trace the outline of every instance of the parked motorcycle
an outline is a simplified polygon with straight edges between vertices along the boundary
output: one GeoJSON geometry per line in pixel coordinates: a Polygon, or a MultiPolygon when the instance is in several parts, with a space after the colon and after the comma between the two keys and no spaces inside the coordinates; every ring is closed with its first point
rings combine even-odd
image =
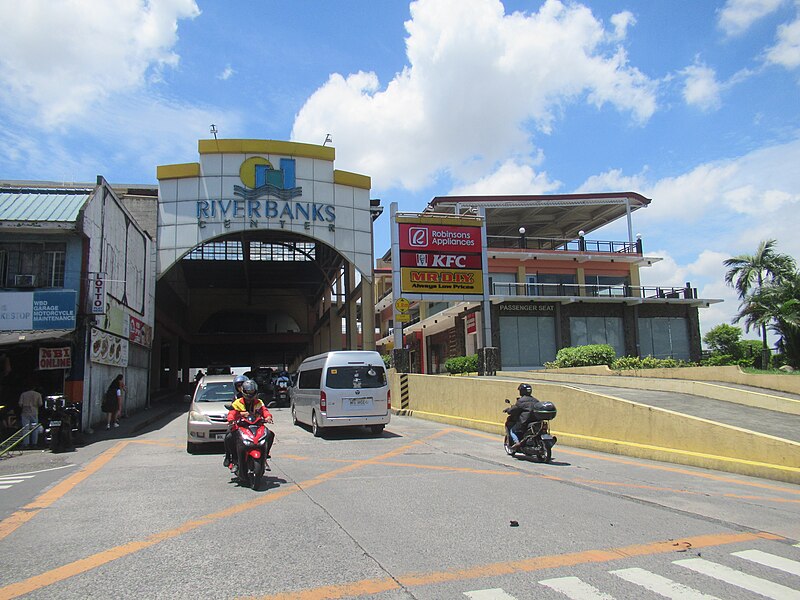
{"type": "MultiPolygon", "coordinates": [[[[239,479],[254,489],[258,488],[265,471],[269,469],[266,459],[267,429],[264,419],[260,414],[246,413],[240,413],[239,418],[235,421],[237,428],[234,434],[236,452],[233,458],[235,462],[234,472],[238,475],[239,479]]],[[[230,405],[226,406],[230,411],[230,405]]]]}
{"type": "Polygon", "coordinates": [[[43,408],[45,425],[44,430],[45,440],[53,453],[74,450],[74,441],[81,431],[81,410],[79,404],[69,402],[64,395],[46,396],[43,408]]]}
{"type": "MultiPolygon", "coordinates": [[[[534,407],[532,420],[528,425],[527,429],[518,446],[514,447],[513,439],[510,434],[510,429],[516,422],[516,418],[509,413],[505,423],[504,450],[510,456],[515,456],[519,452],[536,459],[540,462],[550,462],[552,458],[552,447],[557,443],[557,437],[550,434],[549,421],[556,417],[556,406],[551,402],[537,402],[534,407]]],[[[510,413],[510,407],[506,407],[503,412],[510,413]]],[[[505,403],[511,404],[510,400],[506,398],[505,403]]]]}

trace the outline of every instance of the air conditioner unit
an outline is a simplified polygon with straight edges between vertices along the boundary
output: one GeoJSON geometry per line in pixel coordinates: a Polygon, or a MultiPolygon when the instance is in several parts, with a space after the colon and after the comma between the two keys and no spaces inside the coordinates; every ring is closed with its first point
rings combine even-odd
{"type": "Polygon", "coordinates": [[[22,288],[32,287],[36,287],[36,275],[32,274],[18,274],[14,276],[14,286],[22,288]]]}

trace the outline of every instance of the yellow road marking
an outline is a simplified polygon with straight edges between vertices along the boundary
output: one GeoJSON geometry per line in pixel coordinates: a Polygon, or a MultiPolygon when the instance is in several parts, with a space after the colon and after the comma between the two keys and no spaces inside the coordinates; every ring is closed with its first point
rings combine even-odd
{"type": "Polygon", "coordinates": [[[260,600],[322,600],[363,596],[402,588],[434,585],[455,581],[464,581],[585,564],[607,562],[634,557],[685,551],[689,549],[703,548],[763,539],[772,540],[785,540],[781,536],[765,533],[733,533],[729,534],[712,534],[617,548],[594,550],[557,555],[534,557],[517,561],[494,563],[466,568],[425,573],[401,575],[395,578],[371,579],[347,583],[256,597],[260,600]]]}
{"type": "MultiPolygon", "coordinates": [[[[575,450],[568,450],[559,446],[559,453],[590,458],[603,461],[635,466],[646,469],[666,471],[701,478],[744,486],[754,487],[795,494],[800,494],[800,489],[785,487],[763,483],[739,480],[729,477],[677,467],[644,463],[629,459],[608,455],[592,454],[575,450]]],[[[456,429],[459,433],[490,440],[497,441],[499,436],[463,429],[456,429]]]]}
{"type": "MultiPolygon", "coordinates": [[[[15,598],[91,570],[118,559],[135,553],[203,526],[268,503],[304,489],[308,489],[339,475],[372,464],[377,464],[385,459],[394,457],[424,442],[418,440],[376,457],[357,461],[298,484],[289,486],[263,496],[190,521],[148,537],[143,540],[127,543],[72,562],[18,582],[0,588],[0,600],[15,598]]],[[[121,442],[116,446],[104,453],[79,473],[65,481],[41,496],[30,505],[39,508],[50,505],[73,487],[105,464],[129,442],[121,442]],[[64,488],[59,494],[53,494],[54,490],[64,488]],[[82,474],[83,476],[70,483],[71,479],[82,474]]],[[[441,431],[425,439],[430,439],[444,435],[441,431]]],[[[29,517],[14,526],[14,529],[31,518],[29,517]]]]}
{"type": "Polygon", "coordinates": [[[41,509],[46,508],[62,497],[90,475],[99,470],[121,451],[129,442],[124,440],[104,452],[82,469],[40,495],[30,503],[0,522],[0,540],[5,538],[23,524],[33,518],[41,509]]]}

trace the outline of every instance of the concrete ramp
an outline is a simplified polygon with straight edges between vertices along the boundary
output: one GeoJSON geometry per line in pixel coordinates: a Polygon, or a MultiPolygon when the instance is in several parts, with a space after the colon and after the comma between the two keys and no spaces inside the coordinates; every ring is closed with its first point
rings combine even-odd
{"type": "MultiPolygon", "coordinates": [[[[800,484],[800,444],[795,442],[603,394],[582,390],[563,383],[540,383],[536,383],[536,396],[541,400],[554,402],[559,413],[550,426],[561,444],[629,456],[687,465],[800,484]]],[[[494,379],[393,373],[391,378],[393,410],[398,413],[503,435],[505,398],[515,400],[518,381],[494,379]]],[[[498,453],[502,450],[498,439],[498,453]]]]}

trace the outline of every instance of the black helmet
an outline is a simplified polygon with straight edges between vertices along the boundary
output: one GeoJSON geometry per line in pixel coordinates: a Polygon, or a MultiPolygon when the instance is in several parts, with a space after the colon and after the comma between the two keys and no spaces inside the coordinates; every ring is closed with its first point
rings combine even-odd
{"type": "Polygon", "coordinates": [[[252,379],[246,379],[242,385],[242,392],[245,398],[249,399],[253,399],[257,396],[258,388],[257,384],[252,379]]]}
{"type": "Polygon", "coordinates": [[[238,375],[234,378],[233,382],[235,387],[243,385],[248,379],[246,376],[242,375],[238,375]]]}
{"type": "Polygon", "coordinates": [[[530,384],[525,383],[521,383],[518,387],[518,390],[521,396],[530,396],[532,393],[532,388],[530,384]]]}

